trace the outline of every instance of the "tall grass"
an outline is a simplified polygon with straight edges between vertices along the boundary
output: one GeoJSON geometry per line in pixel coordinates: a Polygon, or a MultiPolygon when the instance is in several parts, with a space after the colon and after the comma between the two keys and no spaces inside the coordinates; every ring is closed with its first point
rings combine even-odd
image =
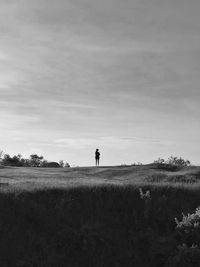
{"type": "Polygon", "coordinates": [[[129,267],[146,266],[150,267],[165,266],[176,251],[179,241],[175,228],[175,217],[181,220],[182,212],[186,213],[194,210],[200,203],[200,189],[195,190],[178,187],[170,187],[164,186],[152,187],[148,185],[143,187],[142,191],[150,190],[150,200],[147,213],[147,204],[141,196],[137,186],[116,186],[82,187],[71,188],[67,190],[57,189],[29,192],[20,192],[0,193],[0,266],[10,267],[35,266],[59,267],[66,266],[74,267],[83,266],[108,267],[124,266],[129,267]]]}

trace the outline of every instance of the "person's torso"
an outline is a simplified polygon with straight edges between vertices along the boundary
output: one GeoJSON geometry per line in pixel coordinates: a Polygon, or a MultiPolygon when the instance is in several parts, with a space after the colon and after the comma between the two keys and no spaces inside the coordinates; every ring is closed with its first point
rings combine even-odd
{"type": "Polygon", "coordinates": [[[100,153],[98,152],[99,151],[95,152],[95,157],[98,158],[100,157],[100,153]]]}

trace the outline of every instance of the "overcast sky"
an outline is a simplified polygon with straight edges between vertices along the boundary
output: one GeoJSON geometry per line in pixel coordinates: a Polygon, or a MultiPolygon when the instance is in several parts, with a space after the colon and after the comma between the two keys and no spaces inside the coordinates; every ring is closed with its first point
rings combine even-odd
{"type": "Polygon", "coordinates": [[[196,164],[200,164],[200,35],[200,0],[194,0],[57,0],[0,0],[0,148],[12,155],[20,152],[25,157],[33,153],[41,154],[48,160],[66,160],[72,165],[94,165],[94,149],[100,148],[102,165],[142,162],[151,162],[159,157],[166,158],[171,155],[184,157],[196,164]]]}

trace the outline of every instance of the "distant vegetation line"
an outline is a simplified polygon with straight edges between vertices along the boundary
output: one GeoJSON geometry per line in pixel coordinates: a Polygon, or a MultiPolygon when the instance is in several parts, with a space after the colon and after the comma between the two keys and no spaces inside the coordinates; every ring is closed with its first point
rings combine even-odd
{"type": "MultiPolygon", "coordinates": [[[[50,162],[46,160],[43,156],[40,156],[36,154],[31,154],[29,158],[23,158],[21,154],[17,154],[12,157],[8,154],[4,153],[1,149],[0,151],[0,164],[6,166],[27,167],[44,167],[61,168],[65,167],[66,168],[70,167],[70,164],[61,160],[58,162],[50,162]]],[[[191,162],[180,157],[171,156],[166,160],[162,158],[159,158],[152,163],[156,165],[158,165],[156,166],[170,171],[170,170],[174,171],[181,167],[190,166],[191,162]]],[[[143,165],[142,163],[138,162],[139,163],[134,163],[129,165],[123,164],[120,166],[128,166],[143,165]]]]}
{"type": "Polygon", "coordinates": [[[68,162],[64,163],[63,159],[58,162],[50,162],[43,158],[45,157],[41,156],[40,156],[36,154],[31,154],[29,158],[23,158],[21,154],[14,155],[12,158],[9,154],[5,154],[1,149],[0,154],[0,163],[5,166],[27,167],[40,167],[57,168],[61,168],[65,167],[66,168],[70,167],[69,163],[68,162]]]}

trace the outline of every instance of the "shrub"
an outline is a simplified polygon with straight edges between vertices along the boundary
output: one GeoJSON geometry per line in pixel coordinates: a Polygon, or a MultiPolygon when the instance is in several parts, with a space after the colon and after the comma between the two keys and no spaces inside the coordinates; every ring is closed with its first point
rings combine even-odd
{"type": "Polygon", "coordinates": [[[58,164],[60,163],[54,162],[47,162],[46,167],[51,168],[59,168],[62,167],[58,164]]]}
{"type": "Polygon", "coordinates": [[[166,264],[166,267],[195,267],[200,266],[200,250],[198,246],[194,245],[193,245],[190,247],[189,247],[185,244],[181,244],[183,245],[178,246],[176,255],[169,260],[168,264],[166,264]]]}
{"type": "Polygon", "coordinates": [[[200,251],[199,247],[200,241],[200,207],[198,207],[195,211],[195,212],[191,214],[189,212],[186,216],[183,212],[182,215],[182,220],[179,221],[176,217],[175,219],[176,225],[176,229],[178,234],[178,238],[179,242],[182,245],[178,245],[173,256],[169,257],[167,264],[164,266],[169,267],[193,267],[200,266],[200,251]]]}
{"type": "Polygon", "coordinates": [[[195,212],[191,214],[189,212],[186,216],[183,212],[182,216],[183,216],[181,221],[180,221],[176,218],[175,217],[176,227],[177,229],[182,242],[183,242],[190,246],[194,244],[195,243],[196,245],[200,245],[200,207],[198,207],[195,211],[195,212]]]}
{"type": "Polygon", "coordinates": [[[180,158],[172,156],[170,157],[166,160],[159,158],[153,162],[156,164],[165,164],[177,166],[190,166],[191,164],[189,160],[184,160],[184,159],[180,157],[180,158]]]}
{"type": "Polygon", "coordinates": [[[158,159],[154,161],[154,166],[155,164],[156,168],[168,171],[176,171],[183,167],[190,166],[191,164],[189,160],[184,160],[184,159],[180,157],[180,158],[172,156],[165,160],[161,158],[158,158],[158,159]]]}
{"type": "Polygon", "coordinates": [[[191,164],[189,160],[184,160],[184,159],[180,157],[180,158],[172,156],[169,158],[168,157],[167,164],[179,166],[183,167],[186,166],[190,166],[191,164]]]}

